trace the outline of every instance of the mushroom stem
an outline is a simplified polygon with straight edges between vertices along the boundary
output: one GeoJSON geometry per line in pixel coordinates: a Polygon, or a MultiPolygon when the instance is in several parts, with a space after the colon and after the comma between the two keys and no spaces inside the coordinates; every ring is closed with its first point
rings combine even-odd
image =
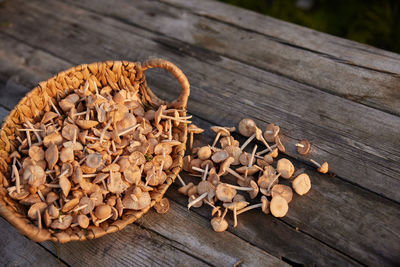
{"type": "Polygon", "coordinates": [[[297,143],[296,142],[295,146],[298,147],[304,148],[305,146],[303,144],[297,143]]]}
{"type": "Polygon", "coordinates": [[[237,225],[237,207],[235,206],[233,210],[234,224],[233,226],[236,227],[237,225]]]}
{"type": "Polygon", "coordinates": [[[220,222],[222,222],[222,221],[226,215],[228,211],[228,208],[225,208],[225,210],[220,219],[220,222]]]}
{"type": "Polygon", "coordinates": [[[321,168],[321,165],[319,163],[312,159],[310,159],[310,163],[311,162],[319,168],[321,168]]]}
{"type": "Polygon", "coordinates": [[[162,176],[162,172],[164,165],[164,158],[161,162],[158,174],[160,178],[161,174],[162,176]]]}
{"type": "Polygon", "coordinates": [[[127,133],[133,131],[131,130],[135,130],[138,126],[139,128],[140,124],[136,124],[138,125],[132,126],[126,129],[117,135],[120,136],[121,136],[127,133]]]}
{"type": "Polygon", "coordinates": [[[264,144],[271,153],[272,151],[272,149],[264,138],[265,137],[261,136],[260,139],[264,144]]]}
{"type": "Polygon", "coordinates": [[[73,118],[75,116],[85,115],[86,113],[86,111],[82,112],[81,112],[73,114],[73,118]]]}
{"type": "Polygon", "coordinates": [[[239,179],[243,181],[247,180],[246,179],[230,168],[228,167],[226,170],[227,172],[239,179]]]}
{"type": "Polygon", "coordinates": [[[38,228],[41,229],[42,229],[41,217],[40,210],[37,210],[38,224],[38,228]]]}
{"type": "Polygon", "coordinates": [[[203,173],[205,172],[203,169],[193,166],[192,169],[193,170],[203,173]]]}
{"type": "Polygon", "coordinates": [[[12,168],[15,176],[16,182],[16,187],[17,193],[20,193],[20,178],[19,173],[17,169],[16,165],[12,165],[12,168]]]}
{"type": "Polygon", "coordinates": [[[237,212],[237,215],[241,214],[252,209],[259,208],[263,207],[262,206],[262,203],[257,203],[259,204],[255,204],[242,209],[237,212]]]}
{"type": "Polygon", "coordinates": [[[90,116],[90,109],[88,108],[87,107],[85,119],[86,121],[89,120],[90,116]]]}
{"type": "Polygon", "coordinates": [[[204,193],[195,199],[189,202],[187,206],[187,207],[189,210],[191,206],[192,208],[192,206],[200,201],[205,198],[208,194],[208,192],[206,192],[204,193]]]}
{"type": "Polygon", "coordinates": [[[30,131],[26,131],[26,132],[28,143],[29,148],[30,148],[32,144],[30,135],[30,131]]]}
{"type": "MultiPolygon", "coordinates": [[[[272,152],[271,151],[268,147],[267,149],[265,149],[256,153],[257,156],[260,156],[268,152],[272,152]]],[[[269,147],[272,149],[274,149],[278,146],[275,144],[269,147]]]]}
{"type": "Polygon", "coordinates": [[[227,184],[227,182],[225,185],[234,189],[242,191],[253,191],[254,189],[250,187],[244,187],[236,186],[231,184],[227,184]]]}
{"type": "Polygon", "coordinates": [[[255,133],[249,137],[242,145],[240,148],[241,150],[245,150],[243,149],[256,137],[256,133],[255,133]]]}
{"type": "Polygon", "coordinates": [[[218,140],[221,135],[221,132],[218,132],[211,147],[215,147],[216,144],[218,140]]]}
{"type": "Polygon", "coordinates": [[[120,157],[120,155],[117,155],[113,161],[112,160],[112,164],[116,163],[120,157]]]}
{"type": "Polygon", "coordinates": [[[205,168],[205,170],[203,174],[202,180],[205,181],[207,177],[208,173],[209,164],[207,164],[205,168]]]}
{"type": "Polygon", "coordinates": [[[50,98],[50,101],[49,101],[51,105],[55,111],[58,115],[58,116],[62,116],[61,115],[58,110],[50,98]]]}
{"type": "Polygon", "coordinates": [[[273,180],[272,180],[267,189],[267,192],[269,192],[273,183],[276,181],[281,174],[279,173],[278,173],[273,180]]]}
{"type": "Polygon", "coordinates": [[[43,195],[40,190],[39,188],[37,191],[37,192],[39,196],[42,201],[42,202],[46,202],[46,201],[43,195]]]}
{"type": "MultiPolygon", "coordinates": [[[[30,121],[27,121],[26,123],[28,126],[33,132],[37,138],[37,139],[39,143],[43,141],[42,140],[39,134],[36,132],[39,132],[34,130],[36,130],[30,121]]],[[[44,130],[39,130],[42,131],[44,130]]]]}
{"type": "Polygon", "coordinates": [[[182,186],[186,186],[186,184],[183,180],[179,174],[176,175],[178,176],[176,176],[182,185],[182,186]]]}
{"type": "Polygon", "coordinates": [[[98,140],[101,138],[89,136],[86,136],[85,139],[94,140],[98,140]]]}
{"type": "Polygon", "coordinates": [[[88,204],[84,204],[84,205],[76,207],[76,208],[72,210],[75,212],[76,212],[85,208],[89,205],[88,204]]]}
{"type": "Polygon", "coordinates": [[[53,188],[60,188],[62,187],[58,184],[50,184],[46,183],[45,185],[48,187],[53,188]]]}
{"type": "Polygon", "coordinates": [[[248,167],[251,167],[253,163],[255,154],[257,149],[257,145],[255,145],[252,152],[250,160],[248,164],[248,167]]]}
{"type": "Polygon", "coordinates": [[[171,120],[167,121],[169,122],[169,133],[168,140],[171,141],[172,139],[172,125],[171,120]]]}
{"type": "Polygon", "coordinates": [[[111,125],[112,121],[112,119],[110,119],[107,123],[105,127],[103,129],[100,135],[100,142],[99,140],[100,144],[101,144],[103,140],[105,133],[110,125],[111,125]]]}
{"type": "MultiPolygon", "coordinates": [[[[208,201],[209,200],[204,199],[203,202],[213,208],[213,211],[217,209],[217,207],[208,201]]],[[[222,216],[221,215],[221,211],[219,210],[219,206],[218,208],[218,212],[217,210],[218,214],[218,217],[222,216]]]]}
{"type": "MultiPolygon", "coordinates": [[[[24,131],[37,132],[43,132],[43,130],[41,129],[36,129],[24,128],[21,128],[17,129],[17,131],[22,131],[20,132],[24,131]]],[[[22,143],[22,139],[21,142],[20,140],[18,140],[22,143]]]]}
{"type": "Polygon", "coordinates": [[[98,174],[95,173],[93,174],[83,174],[82,177],[85,178],[91,178],[96,176],[98,174]]]}
{"type": "Polygon", "coordinates": [[[103,222],[107,220],[112,217],[112,214],[110,214],[110,215],[103,219],[99,220],[98,219],[95,223],[98,225],[103,222]]]}
{"type": "Polygon", "coordinates": [[[190,134],[190,141],[189,146],[190,150],[192,150],[193,142],[193,138],[194,134],[192,131],[190,134]]]}
{"type": "Polygon", "coordinates": [[[69,170],[67,169],[63,171],[58,177],[59,178],[63,176],[67,173],[68,173],[69,170]]]}

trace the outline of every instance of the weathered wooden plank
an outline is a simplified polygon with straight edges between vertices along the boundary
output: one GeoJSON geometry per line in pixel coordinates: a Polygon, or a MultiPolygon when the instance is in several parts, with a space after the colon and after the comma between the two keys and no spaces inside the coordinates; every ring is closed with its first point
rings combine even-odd
{"type": "Polygon", "coordinates": [[[64,244],[56,244],[50,241],[42,243],[46,248],[55,253],[58,245],[59,257],[68,264],[72,266],[177,266],[181,265],[186,266],[209,266],[206,261],[191,256],[176,247],[175,242],[167,239],[151,231],[149,231],[136,225],[130,225],[120,231],[97,239],[92,240],[72,242],[64,244]]]}
{"type": "Polygon", "coordinates": [[[0,266],[66,266],[62,262],[58,262],[57,258],[38,244],[31,241],[27,238],[20,234],[17,230],[1,217],[0,218],[0,228],[2,232],[0,236],[0,266]]]}
{"type": "MultiPolygon", "coordinates": [[[[337,263],[343,266],[355,264],[350,259],[334,250],[329,248],[318,241],[300,232],[298,232],[277,220],[274,220],[268,224],[274,227],[267,227],[270,231],[266,232],[271,241],[267,242],[268,246],[264,246],[267,250],[277,257],[284,257],[294,262],[305,263],[310,264],[314,263],[325,264],[333,264],[337,263]],[[290,245],[288,245],[287,240],[291,240],[290,245]],[[286,233],[283,235],[279,233],[286,233]]],[[[168,92],[160,91],[160,86],[155,83],[156,92],[164,98],[168,92]]],[[[20,77],[28,77],[24,72],[30,70],[19,69],[16,64],[14,68],[18,69],[20,77]]],[[[207,127],[210,125],[203,121],[195,122],[201,126],[207,127]]],[[[2,39],[7,42],[13,42],[6,36],[2,39]]],[[[12,103],[17,103],[18,99],[8,99],[12,103]]],[[[55,64],[50,56],[48,64],[55,64]]],[[[199,140],[205,142],[205,140],[197,139],[195,141],[196,145],[199,140]]],[[[20,80],[23,83],[28,83],[29,81],[20,80]]],[[[28,56],[24,61],[30,61],[28,56]]],[[[167,236],[168,239],[172,239],[172,236],[167,236]]],[[[22,45],[19,49],[25,49],[22,45]]],[[[154,80],[150,79],[152,85],[154,80]]],[[[36,66],[40,69],[40,64],[36,66]]],[[[211,138],[209,134],[207,138],[211,138]]],[[[54,67],[59,68],[59,65],[54,67]]],[[[46,64],[44,61],[42,64],[46,64]]],[[[248,234],[246,238],[249,238],[248,234]]],[[[166,78],[165,74],[163,77],[166,78]]],[[[19,54],[18,52],[14,54],[19,54]]]]}
{"type": "Polygon", "coordinates": [[[1,106],[0,107],[0,122],[2,122],[8,114],[9,112],[8,110],[1,106]]]}
{"type": "Polygon", "coordinates": [[[178,248],[189,253],[193,254],[214,266],[232,266],[237,262],[242,261],[242,266],[287,266],[287,264],[268,254],[264,251],[244,241],[240,238],[228,232],[220,233],[215,233],[210,226],[208,220],[196,214],[189,213],[185,207],[171,201],[171,209],[167,214],[161,215],[152,211],[147,215],[139,220],[138,224],[162,235],[175,242],[178,248]]]}
{"type": "MultiPolygon", "coordinates": [[[[380,263],[384,265],[396,265],[400,260],[400,227],[400,204],[388,200],[335,178],[317,173],[314,168],[310,168],[296,160],[292,160],[297,169],[305,168],[305,172],[309,174],[312,182],[312,189],[307,195],[300,197],[295,195],[289,206],[289,212],[282,220],[293,227],[297,227],[303,232],[322,242],[328,246],[336,249],[364,264],[369,265],[380,263]]],[[[305,247],[307,251],[311,250],[312,243],[303,236],[301,244],[297,244],[296,234],[274,222],[279,221],[270,215],[266,216],[259,211],[240,216],[238,228],[229,230],[255,245],[294,261],[302,264],[330,265],[335,263],[323,262],[330,260],[325,254],[320,258],[316,254],[310,253],[316,258],[312,259],[298,247],[305,247]],[[288,243],[282,245],[281,240],[288,243]],[[287,248],[290,252],[288,256],[287,248]],[[295,254],[299,252],[301,256],[295,254]]],[[[208,129],[200,139],[195,141],[195,145],[209,144],[213,140],[214,134],[208,129]]],[[[175,190],[169,190],[167,196],[184,205],[188,202],[185,197],[180,196],[175,190]]],[[[204,216],[209,218],[210,208],[206,207],[201,209],[192,209],[204,216]]],[[[210,123],[194,118],[193,120],[202,127],[206,129],[210,127],[210,123]]],[[[319,248],[317,253],[329,253],[329,248],[319,248]]],[[[183,172],[181,176],[187,181],[195,181],[183,172]]]]}
{"type": "MultiPolygon", "coordinates": [[[[294,81],[209,52],[166,37],[136,28],[109,18],[71,7],[62,3],[41,1],[37,4],[32,4],[31,9],[37,11],[24,14],[25,20],[21,20],[19,16],[13,16],[17,7],[8,5],[8,13],[3,16],[14,23],[13,30],[1,29],[6,33],[36,46],[41,44],[48,31],[61,33],[51,35],[52,41],[47,44],[46,49],[77,64],[102,59],[124,58],[130,60],[139,60],[158,55],[171,59],[184,69],[192,83],[192,100],[188,108],[205,119],[218,114],[225,115],[214,118],[216,123],[237,123],[239,117],[252,116],[259,122],[273,121],[279,124],[287,135],[286,141],[292,143],[303,138],[306,132],[314,145],[313,158],[317,160],[330,160],[333,172],[347,180],[399,202],[400,196],[395,189],[399,186],[400,161],[399,136],[400,122],[398,117],[328,94],[317,89],[294,81]],[[36,31],[38,38],[23,39],[31,31],[36,31]],[[80,25],[75,23],[75,16],[82,16],[80,25]],[[67,11],[55,16],[53,10],[62,10],[67,11]],[[213,106],[216,110],[204,109],[203,106],[213,106]],[[219,104],[231,102],[230,106],[219,104]],[[98,23],[103,25],[100,31],[98,23]],[[325,103],[318,106],[314,103],[325,103]]],[[[293,145],[288,147],[289,154],[297,157],[293,145]]],[[[166,84],[173,79],[162,76],[162,83],[166,84]]]]}
{"type": "Polygon", "coordinates": [[[104,0],[100,4],[96,1],[83,1],[71,0],[78,5],[86,7],[101,13],[166,35],[194,45],[202,47],[226,56],[266,70],[275,72],[318,88],[347,98],[355,101],[399,115],[400,111],[400,91],[396,89],[400,79],[399,55],[317,32],[287,23],[282,22],[251,12],[213,1],[194,0],[190,1],[174,0],[161,0],[169,4],[160,3],[153,1],[137,1],[134,6],[129,0],[120,0],[112,4],[104,0]],[[120,9],[110,8],[116,3],[120,9]]]}

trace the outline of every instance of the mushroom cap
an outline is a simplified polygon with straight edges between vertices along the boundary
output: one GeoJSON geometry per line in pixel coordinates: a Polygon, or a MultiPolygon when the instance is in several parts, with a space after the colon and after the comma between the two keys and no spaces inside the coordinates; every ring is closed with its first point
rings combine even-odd
{"type": "Polygon", "coordinates": [[[209,174],[207,177],[207,181],[211,183],[212,185],[216,186],[218,185],[220,181],[220,177],[216,174],[209,174]]]}
{"type": "Polygon", "coordinates": [[[282,178],[288,179],[293,175],[294,171],[294,167],[292,163],[287,159],[285,158],[283,158],[279,160],[277,164],[277,170],[281,175],[282,178]]]}
{"type": "Polygon", "coordinates": [[[105,204],[101,204],[95,208],[94,214],[97,218],[101,220],[107,218],[111,213],[111,207],[109,205],[105,204]]]}
{"type": "Polygon", "coordinates": [[[195,185],[191,182],[187,184],[186,185],[179,188],[178,191],[180,193],[184,195],[188,195],[188,190],[194,186],[195,185]]]}
{"type": "Polygon", "coordinates": [[[67,177],[63,175],[64,176],[59,177],[59,184],[65,197],[67,197],[70,191],[71,187],[71,183],[67,177]]]}
{"type": "Polygon", "coordinates": [[[269,142],[274,142],[276,136],[279,134],[280,128],[279,126],[276,126],[272,123],[271,123],[267,125],[263,135],[266,141],[269,142]]]}
{"type": "Polygon", "coordinates": [[[224,183],[220,183],[216,188],[216,196],[220,201],[225,202],[232,202],[233,197],[236,195],[237,191],[233,188],[228,186],[224,183]]]}
{"type": "Polygon", "coordinates": [[[42,118],[41,123],[41,124],[45,124],[51,120],[59,116],[58,115],[58,114],[54,112],[50,111],[46,111],[48,112],[45,112],[42,118]]]}
{"type": "MultiPolygon", "coordinates": [[[[239,157],[239,161],[241,165],[246,166],[250,165],[249,164],[249,160],[250,162],[251,155],[250,155],[246,152],[242,152],[242,153],[239,157]]],[[[252,163],[253,164],[254,164],[256,159],[255,156],[252,163]]]]}
{"type": "Polygon", "coordinates": [[[213,162],[217,163],[217,164],[222,162],[226,160],[229,156],[228,152],[224,151],[226,150],[220,150],[222,151],[217,151],[217,152],[213,154],[211,158],[213,162]]]}
{"type": "Polygon", "coordinates": [[[225,127],[217,126],[213,126],[209,128],[216,133],[220,133],[222,137],[223,136],[230,136],[230,133],[234,131],[236,129],[233,127],[225,127]]]}
{"type": "Polygon", "coordinates": [[[95,202],[90,198],[86,196],[84,196],[80,199],[79,206],[80,207],[87,205],[86,207],[80,210],[81,214],[85,214],[86,215],[93,211],[93,210],[95,206],[95,202]]]}
{"type": "MultiPolygon", "coordinates": [[[[201,164],[201,168],[204,169],[205,169],[208,164],[208,169],[211,170],[214,166],[213,161],[208,159],[206,160],[204,160],[201,164]]],[[[214,169],[215,171],[215,168],[214,169]]]]}
{"type": "Polygon", "coordinates": [[[221,165],[220,163],[220,168],[218,174],[219,176],[223,175],[230,166],[234,161],[234,158],[232,157],[228,157],[221,165]]]}
{"type": "Polygon", "coordinates": [[[147,162],[145,157],[143,153],[139,151],[135,151],[131,153],[128,158],[130,163],[132,164],[141,165],[145,164],[147,162]]]}
{"type": "Polygon", "coordinates": [[[76,132],[77,136],[79,132],[80,132],[78,127],[76,125],[68,123],[66,123],[63,128],[61,133],[62,137],[70,141],[72,141],[75,133],[76,132]]]}
{"type": "Polygon", "coordinates": [[[208,146],[204,146],[200,148],[197,153],[199,159],[204,160],[209,159],[212,153],[210,147],[208,146]]]}
{"type": "Polygon", "coordinates": [[[73,149],[69,147],[67,148],[63,147],[60,152],[59,157],[62,163],[63,162],[70,162],[74,160],[74,153],[73,149]]]}
{"type": "Polygon", "coordinates": [[[292,181],[292,186],[293,188],[297,194],[302,195],[306,194],[311,188],[311,183],[310,179],[308,175],[304,173],[303,173],[299,175],[292,181]]]}
{"type": "Polygon", "coordinates": [[[188,132],[191,133],[195,134],[199,134],[204,132],[204,129],[202,129],[198,127],[194,124],[190,124],[187,128],[188,132]]]}
{"type": "Polygon", "coordinates": [[[275,142],[277,146],[277,147],[279,150],[280,151],[284,153],[286,150],[282,142],[281,141],[280,137],[278,136],[275,137],[275,142]]]}
{"type": "Polygon", "coordinates": [[[78,205],[80,200],[78,198],[74,198],[65,203],[61,210],[63,212],[68,212],[70,211],[78,205]]]}
{"type": "Polygon", "coordinates": [[[248,175],[253,175],[259,171],[259,169],[253,165],[251,167],[243,166],[236,169],[236,172],[244,174],[246,172],[246,168],[247,170],[248,175]]]}
{"type": "Polygon", "coordinates": [[[234,158],[234,162],[233,160],[232,165],[236,165],[240,164],[239,158],[242,153],[242,151],[239,147],[232,145],[229,146],[225,147],[224,151],[228,152],[229,156],[234,158]]]}
{"type": "Polygon", "coordinates": [[[154,153],[157,155],[162,155],[163,153],[168,154],[170,154],[172,151],[172,147],[170,143],[166,142],[161,142],[156,145],[154,149],[154,153]]]}
{"type": "Polygon", "coordinates": [[[288,208],[288,204],[286,200],[282,197],[278,195],[274,196],[276,197],[273,197],[270,203],[270,208],[271,214],[275,217],[283,217],[287,214],[288,208]]]}
{"type": "Polygon", "coordinates": [[[137,123],[136,117],[131,113],[127,112],[128,113],[125,113],[123,118],[122,120],[117,122],[116,125],[118,132],[122,132],[124,130],[136,125],[137,123]]]}
{"type": "Polygon", "coordinates": [[[273,186],[271,192],[272,197],[278,195],[284,198],[289,204],[292,199],[293,195],[292,189],[288,186],[281,184],[277,184],[273,186]]]}
{"type": "Polygon", "coordinates": [[[214,231],[217,232],[224,232],[228,227],[228,222],[224,219],[217,217],[213,217],[211,220],[211,225],[214,231]]]}
{"type": "Polygon", "coordinates": [[[123,207],[127,209],[140,210],[145,208],[149,206],[151,202],[151,198],[149,193],[147,192],[141,192],[141,193],[140,197],[137,197],[137,200],[134,200],[131,196],[131,194],[127,192],[125,195],[125,196],[122,201],[123,207]]]}
{"type": "Polygon", "coordinates": [[[46,197],[46,203],[50,205],[50,204],[59,199],[58,193],[57,195],[55,192],[49,192],[46,197]]]}
{"type": "Polygon", "coordinates": [[[21,200],[29,196],[30,193],[27,191],[23,189],[21,189],[19,194],[16,190],[9,193],[10,197],[17,200],[21,200]]]}
{"type": "Polygon", "coordinates": [[[159,124],[161,120],[161,116],[165,110],[166,108],[166,106],[164,105],[160,105],[159,109],[155,112],[154,121],[155,119],[155,125],[158,125],[159,124]]]}
{"type": "Polygon", "coordinates": [[[209,192],[215,190],[215,186],[208,181],[206,180],[202,180],[197,186],[197,193],[200,195],[204,194],[205,192],[209,192]]]}
{"type": "Polygon", "coordinates": [[[325,162],[320,166],[322,167],[318,168],[318,172],[323,173],[327,173],[329,168],[328,164],[329,163],[325,162]]]}
{"type": "Polygon", "coordinates": [[[96,153],[91,153],[88,155],[87,156],[85,161],[87,166],[91,168],[98,169],[96,168],[100,167],[103,162],[102,159],[102,155],[100,153],[94,152],[96,153]]]}
{"type": "Polygon", "coordinates": [[[123,173],[125,180],[131,184],[136,184],[137,186],[141,180],[141,171],[139,167],[135,166],[135,167],[128,168],[123,171],[123,173]]]}
{"type": "Polygon", "coordinates": [[[63,140],[63,136],[59,133],[56,131],[53,132],[45,136],[43,140],[43,143],[45,147],[49,147],[51,144],[60,145],[62,144],[63,140]]]}
{"type": "Polygon", "coordinates": [[[33,160],[37,162],[43,160],[45,155],[44,152],[43,148],[37,145],[33,145],[29,150],[29,155],[31,158],[33,160]]]}
{"type": "Polygon", "coordinates": [[[66,230],[64,229],[66,229],[71,225],[73,218],[72,216],[68,214],[63,217],[62,222],[57,221],[59,220],[55,220],[51,223],[50,227],[54,229],[66,230]]]}
{"type": "Polygon", "coordinates": [[[161,214],[165,214],[169,210],[170,206],[170,203],[168,199],[166,198],[162,198],[161,200],[155,203],[154,207],[157,213],[161,214]]]}
{"type": "Polygon", "coordinates": [[[24,170],[23,175],[23,179],[28,181],[28,182],[31,186],[38,187],[46,182],[46,175],[44,171],[40,166],[36,165],[30,165],[24,170]]]}
{"type": "Polygon", "coordinates": [[[121,157],[120,157],[117,163],[120,167],[120,171],[124,171],[130,168],[131,168],[131,164],[128,157],[127,156],[123,156],[121,157]]]}
{"type": "Polygon", "coordinates": [[[77,221],[80,227],[84,229],[88,227],[90,222],[89,218],[85,215],[81,214],[77,216],[77,221]]]}
{"type": "Polygon", "coordinates": [[[249,203],[249,202],[242,200],[237,200],[239,201],[234,201],[230,203],[224,203],[223,205],[224,207],[229,209],[230,210],[234,210],[235,206],[237,211],[246,207],[249,203]]]}
{"type": "Polygon", "coordinates": [[[273,151],[267,154],[269,155],[273,158],[276,158],[277,157],[279,152],[278,148],[274,148],[276,149],[273,149],[273,151]]]}
{"type": "Polygon", "coordinates": [[[201,166],[202,160],[197,158],[198,159],[192,159],[189,163],[189,171],[193,173],[199,173],[191,168],[193,167],[197,167],[200,168],[201,166]]]}
{"type": "Polygon", "coordinates": [[[99,205],[103,204],[103,194],[101,192],[97,191],[98,192],[94,192],[90,194],[90,198],[93,202],[95,207],[99,206],[99,205]]]}
{"type": "Polygon", "coordinates": [[[255,133],[257,126],[253,119],[247,118],[244,119],[242,119],[239,123],[238,129],[240,134],[246,137],[250,137],[251,135],[255,133]]]}
{"type": "Polygon", "coordinates": [[[45,158],[47,162],[47,165],[50,170],[52,170],[56,164],[59,158],[59,154],[57,145],[53,144],[50,144],[48,148],[46,149],[45,154],[45,158]]]}
{"type": "Polygon", "coordinates": [[[121,173],[119,172],[110,172],[110,175],[107,180],[107,189],[112,193],[122,193],[127,189],[127,185],[123,182],[121,173]]]}
{"type": "Polygon", "coordinates": [[[254,180],[251,180],[250,183],[250,187],[254,188],[253,189],[253,190],[248,192],[250,196],[251,199],[253,199],[257,196],[259,192],[259,188],[257,184],[254,180]]]}
{"type": "Polygon", "coordinates": [[[44,202],[40,202],[33,204],[29,209],[27,214],[29,218],[34,219],[34,220],[38,219],[37,212],[38,210],[41,214],[47,207],[47,204],[44,202]]]}
{"type": "Polygon", "coordinates": [[[266,189],[273,186],[279,182],[279,178],[275,179],[276,177],[276,175],[269,176],[263,175],[259,177],[257,182],[260,188],[266,189]]]}
{"type": "Polygon", "coordinates": [[[261,209],[262,207],[262,212],[266,214],[269,214],[270,212],[270,203],[268,199],[264,196],[261,197],[262,206],[261,209]]]}
{"type": "Polygon", "coordinates": [[[32,194],[21,200],[20,199],[20,204],[24,205],[28,205],[30,206],[36,203],[42,202],[42,201],[38,194],[34,193],[36,194],[32,194]]]}
{"type": "Polygon", "coordinates": [[[75,121],[78,126],[82,129],[87,130],[92,128],[98,125],[100,123],[98,122],[99,121],[89,120],[78,119],[75,121]]]}
{"type": "Polygon", "coordinates": [[[308,140],[307,139],[303,139],[298,143],[300,144],[304,146],[305,147],[296,146],[297,152],[301,155],[305,155],[309,153],[311,146],[308,140]]]}
{"type": "Polygon", "coordinates": [[[78,142],[68,141],[63,143],[63,147],[68,148],[70,148],[75,151],[79,151],[83,150],[83,146],[82,144],[78,142]]]}
{"type": "Polygon", "coordinates": [[[189,172],[191,172],[191,169],[189,169],[189,165],[191,161],[191,156],[189,155],[185,155],[187,156],[183,157],[183,170],[189,172]]]}

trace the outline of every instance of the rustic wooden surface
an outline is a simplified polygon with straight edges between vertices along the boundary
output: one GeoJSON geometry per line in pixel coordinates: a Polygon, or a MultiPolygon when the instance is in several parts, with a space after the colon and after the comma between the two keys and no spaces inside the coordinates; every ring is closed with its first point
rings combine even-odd
{"type": "MultiPolygon", "coordinates": [[[[0,241],[0,265],[53,265],[58,262],[65,265],[153,265],[230,266],[243,259],[243,265],[256,266],[295,264],[314,265],[397,265],[400,261],[400,78],[400,55],[320,33],[245,10],[208,0],[110,1],[47,0],[39,1],[8,0],[0,5],[0,118],[4,117],[18,102],[38,82],[74,65],[112,59],[142,61],[150,57],[163,57],[177,64],[188,76],[192,90],[188,109],[199,126],[206,128],[212,125],[236,125],[241,118],[253,117],[262,129],[270,121],[281,126],[289,156],[297,168],[305,168],[312,181],[312,189],[306,196],[293,198],[287,217],[280,219],[254,211],[241,215],[238,227],[221,234],[213,233],[209,226],[210,210],[206,207],[189,211],[185,208],[187,200],[176,192],[176,185],[166,193],[172,204],[169,214],[159,215],[152,211],[138,222],[117,233],[96,240],[70,243],[58,246],[49,242],[37,244],[20,235],[4,219],[0,219],[2,234],[0,241]],[[293,143],[305,137],[313,143],[312,158],[318,161],[328,160],[335,177],[318,174],[306,158],[297,156],[293,143]]],[[[151,87],[161,98],[170,99],[178,94],[177,83],[165,72],[153,70],[146,75],[151,87]]],[[[208,130],[195,144],[204,144],[214,137],[208,130]]],[[[182,174],[188,182],[192,177],[182,174]]]]}

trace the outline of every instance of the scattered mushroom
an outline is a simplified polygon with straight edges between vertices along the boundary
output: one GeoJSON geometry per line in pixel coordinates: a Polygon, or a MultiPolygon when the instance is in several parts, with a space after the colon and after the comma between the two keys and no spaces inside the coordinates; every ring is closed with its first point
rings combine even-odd
{"type": "Polygon", "coordinates": [[[190,124],[188,127],[188,132],[190,135],[190,139],[189,146],[191,151],[193,144],[193,138],[194,134],[199,134],[204,132],[204,130],[200,128],[193,124],[190,124]]]}
{"type": "Polygon", "coordinates": [[[328,164],[327,162],[323,162],[323,164],[322,165],[315,161],[316,160],[310,159],[310,163],[311,162],[318,167],[318,172],[323,173],[327,173],[328,171],[328,164]]]}
{"type": "Polygon", "coordinates": [[[305,155],[309,153],[311,146],[308,140],[307,139],[303,139],[298,143],[296,143],[296,147],[297,151],[300,155],[305,155]]]}
{"type": "Polygon", "coordinates": [[[310,179],[308,175],[304,173],[303,173],[299,175],[292,181],[292,186],[296,193],[300,195],[303,195],[307,193],[311,188],[311,183],[310,179]]]}

